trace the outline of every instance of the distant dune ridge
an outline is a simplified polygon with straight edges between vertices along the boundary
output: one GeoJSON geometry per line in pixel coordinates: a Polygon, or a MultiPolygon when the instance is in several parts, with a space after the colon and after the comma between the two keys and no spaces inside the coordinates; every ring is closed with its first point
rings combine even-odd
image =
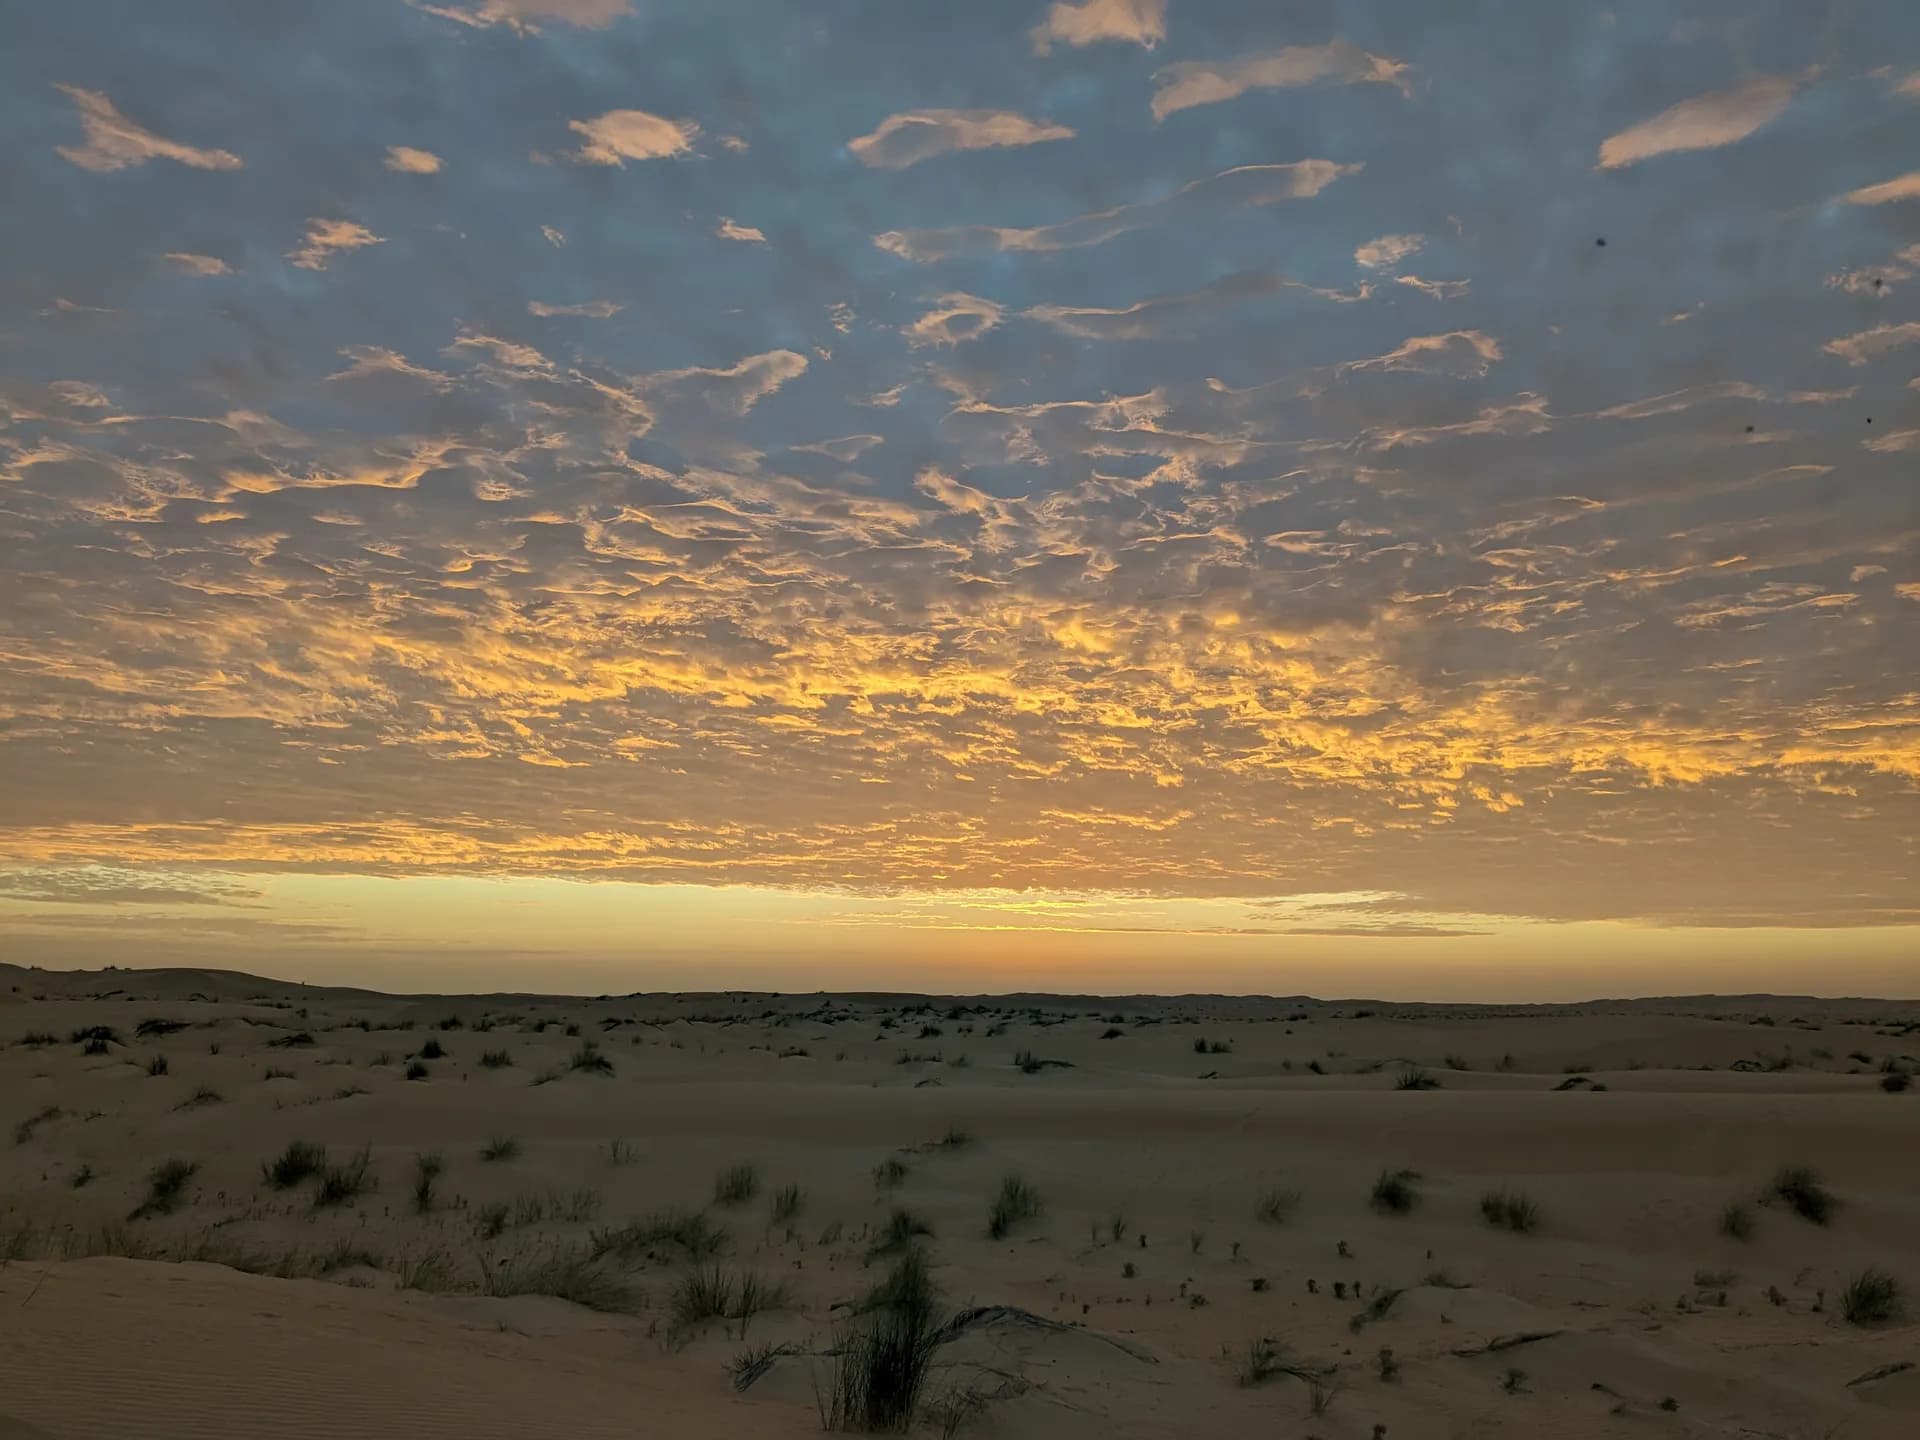
{"type": "Polygon", "coordinates": [[[1832,1436],[1860,1440],[1920,1434],[1920,1145],[1920,1001],[1700,996],[1515,1007],[1256,997],[913,996],[736,992],[608,997],[382,995],[206,970],[56,972],[0,967],[0,1436],[801,1436],[839,1427],[911,1424],[920,1435],[1039,1437],[1832,1436]]]}

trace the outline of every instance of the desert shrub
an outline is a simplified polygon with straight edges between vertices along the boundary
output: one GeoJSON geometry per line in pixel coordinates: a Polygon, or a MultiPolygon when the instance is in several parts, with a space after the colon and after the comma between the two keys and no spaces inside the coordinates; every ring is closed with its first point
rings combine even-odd
{"type": "Polygon", "coordinates": [[[909,1167],[898,1158],[890,1157],[874,1168],[873,1176],[876,1188],[881,1189],[896,1188],[904,1182],[909,1172],[909,1167]]]}
{"type": "Polygon", "coordinates": [[[275,1189],[288,1189],[321,1172],[327,1163],[325,1147],[296,1139],[289,1142],[278,1157],[261,1164],[263,1183],[275,1189]]]}
{"type": "Polygon", "coordinates": [[[64,1113],[59,1106],[49,1105],[19,1122],[14,1128],[14,1141],[16,1145],[25,1145],[31,1140],[39,1126],[57,1119],[64,1113]]]}
{"type": "Polygon", "coordinates": [[[886,1221],[879,1229],[868,1253],[874,1255],[894,1253],[911,1245],[917,1238],[934,1234],[931,1226],[918,1214],[903,1207],[896,1206],[891,1211],[886,1221]]]}
{"type": "Polygon", "coordinates": [[[1370,1202],[1375,1209],[1385,1213],[1408,1214],[1419,1203],[1420,1195],[1414,1184],[1420,1178],[1418,1172],[1406,1169],[1381,1171],[1374,1184],[1370,1193],[1370,1202]]]}
{"type": "Polygon", "coordinates": [[[789,1183],[771,1194],[769,1205],[770,1222],[777,1225],[788,1224],[797,1217],[804,1205],[804,1194],[797,1184],[789,1183]]]}
{"type": "Polygon", "coordinates": [[[148,1194],[132,1212],[128,1218],[136,1220],[171,1213],[179,1206],[188,1183],[198,1171],[198,1163],[179,1158],[173,1158],[162,1162],[151,1171],[148,1178],[148,1194]]]}
{"type": "Polygon", "coordinates": [[[209,1105],[223,1103],[224,1097],[210,1087],[203,1085],[196,1088],[191,1094],[174,1106],[175,1111],[201,1108],[209,1105]]]}
{"type": "Polygon", "coordinates": [[[513,1160],[521,1154],[521,1146],[518,1140],[510,1136],[496,1135],[479,1151],[479,1158],[484,1162],[499,1162],[513,1160]]]}
{"type": "Polygon", "coordinates": [[[596,1041],[586,1039],[569,1059],[569,1070],[609,1076],[614,1074],[613,1062],[600,1051],[596,1041]]]}
{"type": "Polygon", "coordinates": [[[444,1157],[436,1152],[416,1154],[413,1199],[416,1212],[423,1215],[431,1212],[435,1206],[437,1183],[445,1168],[444,1157]]]}
{"type": "Polygon", "coordinates": [[[1125,1031],[1118,1027],[1110,1026],[1102,1032],[1099,1038],[1103,1040],[1110,1040],[1124,1037],[1125,1031]]]}
{"type": "Polygon", "coordinates": [[[1842,1292],[1842,1311],[1846,1320],[1853,1325],[1866,1325],[1890,1322],[1900,1318],[1904,1310],[1902,1286],[1896,1277],[1870,1266],[1852,1277],[1842,1292]]]}
{"type": "Polygon", "coordinates": [[[137,1038],[160,1037],[175,1033],[187,1027],[187,1022],[164,1018],[150,1017],[139,1022],[135,1032],[137,1038]]]}
{"type": "Polygon", "coordinates": [[[951,1126],[934,1144],[935,1148],[947,1150],[966,1148],[974,1143],[974,1137],[968,1130],[955,1126],[951,1126]]]}
{"type": "Polygon", "coordinates": [[[1029,1074],[1039,1073],[1044,1067],[1044,1062],[1032,1051],[1024,1048],[1016,1053],[1013,1064],[1024,1073],[1029,1074]]]}
{"type": "Polygon", "coordinates": [[[1539,1207],[1528,1197],[1516,1191],[1487,1191],[1480,1198],[1480,1209],[1484,1220],[1490,1225],[1519,1233],[1531,1232],[1539,1225],[1541,1217],[1539,1207]]]}
{"type": "Polygon", "coordinates": [[[1429,1071],[1417,1066],[1407,1066],[1395,1080],[1395,1090],[1428,1090],[1441,1088],[1441,1081],[1429,1071]]]}
{"type": "Polygon", "coordinates": [[[1729,1201],[1720,1214],[1718,1224],[1719,1232],[1729,1238],[1744,1241],[1750,1238],[1754,1229],[1754,1216],[1751,1207],[1743,1201],[1729,1201]]]}
{"type": "Polygon", "coordinates": [[[996,1240],[1005,1238],[1016,1224],[1038,1216],[1043,1208],[1043,1203],[1037,1191],[1019,1176],[1010,1174],[1004,1178],[1000,1189],[989,1210],[988,1235],[996,1240]]]}
{"type": "Polygon", "coordinates": [[[1770,1188],[1770,1197],[1785,1204],[1803,1219],[1818,1225],[1827,1225],[1840,1202],[1824,1187],[1816,1171],[1804,1166],[1786,1166],[1777,1171],[1770,1188]]]}
{"type": "Polygon", "coordinates": [[[714,1203],[724,1206],[737,1206],[753,1198],[759,1188],[759,1179],[757,1169],[749,1164],[739,1164],[719,1172],[715,1179],[713,1191],[714,1203]]]}
{"type": "Polygon", "coordinates": [[[370,1148],[364,1146],[344,1163],[327,1165],[321,1172],[320,1183],[314,1198],[315,1208],[331,1208],[345,1204],[376,1188],[376,1182],[372,1172],[370,1148]]]}
{"type": "Polygon", "coordinates": [[[169,1074],[169,1063],[167,1057],[163,1054],[156,1054],[149,1059],[146,1068],[146,1072],[149,1077],[162,1077],[169,1074]]]}
{"type": "Polygon", "coordinates": [[[431,1073],[429,1067],[419,1059],[410,1060],[404,1072],[405,1079],[409,1081],[419,1081],[427,1079],[431,1073]]]}
{"type": "Polygon", "coordinates": [[[923,1254],[915,1248],[902,1255],[884,1281],[871,1293],[856,1319],[837,1336],[825,1388],[816,1380],[816,1399],[823,1428],[834,1431],[903,1432],[913,1425],[941,1332],[937,1295],[923,1254]]]}
{"type": "Polygon", "coordinates": [[[1266,1192],[1259,1198],[1256,1208],[1256,1218],[1264,1223],[1282,1225],[1289,1221],[1299,1205],[1301,1196],[1299,1190],[1287,1189],[1274,1189],[1266,1192]]]}
{"type": "Polygon", "coordinates": [[[599,1312],[627,1313],[639,1308],[639,1291],[585,1248],[577,1246],[555,1246],[547,1251],[516,1255],[496,1265],[483,1267],[485,1293],[497,1297],[531,1294],[555,1297],[599,1312]]]}
{"type": "Polygon", "coordinates": [[[670,1210],[639,1219],[619,1227],[603,1228],[594,1232],[591,1243],[594,1255],[612,1255],[624,1261],[642,1257],[654,1250],[673,1246],[695,1261],[710,1259],[724,1252],[729,1242],[727,1231],[716,1224],[703,1212],[670,1210]]]}
{"type": "Polygon", "coordinates": [[[416,1054],[419,1060],[437,1060],[446,1058],[448,1053],[437,1038],[429,1037],[416,1054]]]}
{"type": "Polygon", "coordinates": [[[1910,1074],[1904,1070],[1893,1070],[1883,1074],[1879,1083],[1881,1088],[1888,1093],[1901,1093],[1910,1088],[1912,1081],[1910,1074]]]}
{"type": "Polygon", "coordinates": [[[511,1052],[506,1049],[483,1050],[479,1060],[480,1065],[484,1068],[503,1068],[510,1067],[514,1064],[511,1052]]]}

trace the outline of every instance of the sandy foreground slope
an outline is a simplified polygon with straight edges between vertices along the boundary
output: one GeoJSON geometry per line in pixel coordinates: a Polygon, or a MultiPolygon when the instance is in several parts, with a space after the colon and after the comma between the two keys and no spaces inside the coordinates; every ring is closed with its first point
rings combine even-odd
{"type": "Polygon", "coordinates": [[[1851,1277],[1874,1266],[1906,1283],[1910,1318],[1920,1307],[1920,1089],[1883,1089],[1886,1070],[1920,1069],[1920,1003],[1743,998],[1518,1009],[1195,998],[906,1000],[876,996],[394,997],[198,971],[0,973],[0,1436],[800,1436],[820,1431],[814,1396],[848,1312],[890,1263],[875,1251],[896,1209],[919,1222],[952,1323],[938,1352],[921,1433],[1001,1437],[1887,1437],[1920,1435],[1920,1324],[1849,1324],[1841,1297],[1851,1277]],[[701,1251],[699,1220],[726,1237],[708,1270],[786,1292],[750,1317],[689,1323],[676,1303],[701,1251]],[[363,1185],[269,1184],[262,1168],[298,1139],[350,1177],[364,1146],[363,1185]],[[1824,1225],[1765,1193],[1782,1165],[1810,1166],[1838,1202],[1824,1225]],[[987,1209],[1008,1174],[1034,1187],[1042,1212],[989,1239],[987,1209]],[[1514,1191],[1538,1208],[1530,1230],[1489,1224],[1481,1198],[1514,1191]],[[1417,1171],[1405,1214],[1370,1203],[1381,1171],[1417,1171]],[[156,1168],[193,1166],[173,1195],[150,1204],[156,1168]],[[717,1201],[717,1176],[750,1165],[746,1198],[717,1201]],[[415,1196],[421,1155],[441,1162],[430,1196],[415,1196]],[[1722,1233],[1728,1206],[1745,1205],[1746,1238],[1722,1233]],[[1253,1354],[1288,1367],[1243,1384],[1253,1354]],[[1414,1066],[1438,1088],[1399,1089],[1414,1066]]]}

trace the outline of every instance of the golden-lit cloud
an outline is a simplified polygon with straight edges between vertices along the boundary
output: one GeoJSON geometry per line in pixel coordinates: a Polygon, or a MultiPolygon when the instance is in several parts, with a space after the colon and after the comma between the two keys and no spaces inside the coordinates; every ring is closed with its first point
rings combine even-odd
{"type": "Polygon", "coordinates": [[[939,297],[932,302],[934,307],[905,328],[904,333],[912,346],[937,345],[950,346],[978,338],[998,326],[1004,312],[1003,307],[995,302],[961,292],[954,292],[939,297]]]}
{"type": "Polygon", "coordinates": [[[1426,236],[1417,234],[1382,235],[1357,247],[1354,253],[1355,263],[1367,269],[1392,269],[1402,261],[1418,253],[1426,246],[1426,236]]]}
{"type": "Polygon", "coordinates": [[[336,252],[348,251],[384,243],[384,237],[378,236],[362,224],[338,218],[314,218],[309,221],[302,243],[286,256],[296,268],[323,270],[327,268],[336,252]]]}
{"type": "Polygon", "coordinates": [[[732,217],[722,216],[715,232],[717,236],[725,239],[750,243],[766,243],[766,236],[759,228],[739,224],[732,217]]]}
{"type": "Polygon", "coordinates": [[[1598,167],[1604,169],[1624,168],[1667,153],[1720,148],[1746,139],[1784,112],[1802,84],[1800,77],[1760,77],[1732,89],[1685,100],[1604,140],[1599,150],[1598,167]]]}
{"type": "Polygon", "coordinates": [[[848,142],[848,149],[865,165],[886,169],[901,169],[948,152],[1020,147],[1073,138],[1073,129],[1048,121],[1035,120],[1011,111],[931,109],[891,114],[872,131],[848,142]]]}
{"type": "Polygon", "coordinates": [[[1075,48],[1108,41],[1130,43],[1151,49],[1166,37],[1167,0],[1052,0],[1041,22],[1030,32],[1035,54],[1047,55],[1056,42],[1075,48]]]}
{"type": "Polygon", "coordinates": [[[1826,353],[1840,357],[1855,366],[1865,365],[1875,358],[1892,350],[1920,342],[1920,321],[1884,324],[1830,341],[1822,347],[1826,353]]]}
{"type": "Polygon", "coordinates": [[[82,146],[56,145],[57,153],[78,167],[98,172],[112,172],[144,164],[156,159],[165,159],[190,168],[206,170],[236,170],[244,167],[241,157],[225,149],[196,147],[159,136],[121,113],[105,94],[61,83],[54,87],[71,98],[78,112],[85,141],[82,146]]]}
{"type": "Polygon", "coordinates": [[[429,14],[477,28],[502,25],[526,34],[538,34],[543,23],[555,22],[593,30],[605,29],[632,12],[633,0],[464,0],[407,0],[411,4],[429,14]]]}
{"type": "Polygon", "coordinates": [[[440,156],[428,151],[408,146],[390,146],[386,152],[385,167],[391,171],[413,174],[436,174],[442,169],[443,162],[440,156]]]}
{"type": "Polygon", "coordinates": [[[1497,339],[1477,330],[1464,330],[1435,335],[1410,337],[1392,350],[1377,356],[1346,363],[1341,369],[1351,372],[1374,370],[1420,371],[1464,377],[1485,375],[1491,366],[1503,358],[1502,347],[1497,339]]]}
{"type": "Polygon", "coordinates": [[[688,152],[701,130],[693,121],[670,119],[637,109],[615,109],[589,119],[569,121],[569,128],[584,138],[575,158],[582,163],[623,167],[626,161],[666,158],[688,152]]]}
{"type": "Polygon", "coordinates": [[[625,307],[605,299],[568,304],[559,304],[537,301],[529,301],[526,306],[529,313],[539,317],[580,317],[605,319],[617,314],[625,307]]]}
{"type": "Polygon", "coordinates": [[[169,252],[164,256],[165,260],[184,273],[199,277],[208,278],[233,273],[226,261],[217,257],[187,252],[169,252]]]}
{"type": "Polygon", "coordinates": [[[1848,203],[1859,205],[1878,205],[1909,200],[1920,199],[1920,169],[1890,180],[1851,191],[1845,197],[1848,203]]]}
{"type": "Polygon", "coordinates": [[[1185,185],[1159,198],[1090,213],[1055,224],[1025,229],[979,225],[882,233],[873,238],[877,248],[921,264],[986,252],[1048,252],[1098,245],[1136,229],[1177,220],[1193,224],[1234,209],[1270,205],[1284,200],[1312,198],[1345,175],[1357,173],[1362,166],[1314,159],[1290,163],[1241,166],[1185,185]]]}
{"type": "Polygon", "coordinates": [[[1330,82],[1351,84],[1384,83],[1410,94],[1406,64],[1367,51],[1346,41],[1337,40],[1321,46],[1295,46],[1220,62],[1182,61],[1166,66],[1154,74],[1155,88],[1150,107],[1156,121],[1183,110],[1232,100],[1251,90],[1301,87],[1330,82]]]}

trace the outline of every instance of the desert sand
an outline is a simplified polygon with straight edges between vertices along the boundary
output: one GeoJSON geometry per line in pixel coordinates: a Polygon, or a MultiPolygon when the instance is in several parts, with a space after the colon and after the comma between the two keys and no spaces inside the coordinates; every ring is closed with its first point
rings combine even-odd
{"type": "Polygon", "coordinates": [[[991,1437],[1890,1437],[1920,1434],[1920,1327],[1847,1300],[1848,1284],[1869,1268],[1920,1286],[1920,1090],[1886,1078],[1920,1066],[1920,1003],[1743,997],[1510,1007],[1241,998],[906,997],[874,995],[392,996],[207,971],[0,970],[0,1436],[801,1436],[821,1431],[818,1401],[862,1299],[911,1243],[930,1261],[942,1322],[916,1432],[991,1437]],[[989,1209],[1010,1175],[1030,1186],[1036,1208],[990,1236],[989,1209]],[[733,1287],[704,1318],[686,1286],[693,1275],[733,1287]],[[1776,1193],[1783,1166],[1811,1169],[1813,1182],[1776,1193]],[[326,1150],[307,1175],[292,1141],[326,1150]]]}

